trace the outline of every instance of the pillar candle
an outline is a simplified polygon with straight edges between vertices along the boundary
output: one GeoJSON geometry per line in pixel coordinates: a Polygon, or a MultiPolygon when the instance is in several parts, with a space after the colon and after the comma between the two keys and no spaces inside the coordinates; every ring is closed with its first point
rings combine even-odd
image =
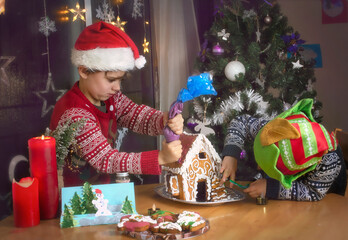
{"type": "Polygon", "coordinates": [[[39,183],[39,197],[40,215],[41,219],[51,219],[57,217],[58,204],[59,200],[58,181],[57,173],[56,152],[55,145],[56,143],[54,137],[43,136],[41,137],[36,137],[29,139],[28,143],[29,147],[29,162],[30,166],[31,176],[37,178],[39,183]]]}
{"type": "Polygon", "coordinates": [[[26,178],[22,178],[18,183],[13,179],[12,187],[13,209],[14,221],[16,227],[29,227],[34,226],[40,223],[39,199],[38,184],[38,180],[35,178],[28,177],[26,178]]]}

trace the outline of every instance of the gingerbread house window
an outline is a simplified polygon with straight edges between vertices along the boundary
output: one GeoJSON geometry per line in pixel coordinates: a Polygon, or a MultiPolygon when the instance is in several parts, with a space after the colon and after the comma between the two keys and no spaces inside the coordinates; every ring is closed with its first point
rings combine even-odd
{"type": "Polygon", "coordinates": [[[199,160],[206,160],[207,158],[207,154],[204,152],[200,152],[198,156],[199,158],[199,160]]]}

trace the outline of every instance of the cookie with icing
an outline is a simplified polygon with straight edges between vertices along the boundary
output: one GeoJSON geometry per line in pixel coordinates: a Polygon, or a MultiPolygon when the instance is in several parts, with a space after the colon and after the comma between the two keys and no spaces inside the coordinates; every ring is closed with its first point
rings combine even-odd
{"type": "Polygon", "coordinates": [[[181,227],[178,223],[170,222],[161,222],[163,223],[159,223],[159,231],[160,233],[169,234],[178,234],[182,232],[182,228],[181,227]]]}
{"type": "Polygon", "coordinates": [[[205,220],[201,218],[200,214],[199,214],[195,212],[187,211],[183,211],[178,217],[177,223],[181,226],[184,231],[189,231],[191,232],[196,231],[206,226],[205,220]]]}

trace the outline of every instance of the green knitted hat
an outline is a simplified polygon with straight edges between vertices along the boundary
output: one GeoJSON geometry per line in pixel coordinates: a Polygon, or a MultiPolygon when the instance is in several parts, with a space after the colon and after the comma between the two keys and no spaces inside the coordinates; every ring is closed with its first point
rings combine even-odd
{"type": "Polygon", "coordinates": [[[327,130],[320,124],[314,121],[311,111],[313,103],[313,99],[303,99],[290,109],[280,114],[276,118],[265,125],[258,133],[254,142],[254,149],[255,159],[258,164],[268,176],[277,180],[286,188],[290,188],[293,181],[306,173],[315,169],[322,156],[328,152],[337,148],[336,140],[334,136],[329,134],[327,130]]]}

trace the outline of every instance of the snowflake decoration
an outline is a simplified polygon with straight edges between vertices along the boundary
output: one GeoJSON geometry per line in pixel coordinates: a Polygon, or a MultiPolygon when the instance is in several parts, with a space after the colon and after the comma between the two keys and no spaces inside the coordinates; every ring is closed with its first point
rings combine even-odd
{"type": "Polygon", "coordinates": [[[139,17],[143,17],[142,9],[144,4],[143,5],[143,0],[134,0],[132,15],[132,18],[137,19],[139,17]]]}
{"type": "Polygon", "coordinates": [[[244,10],[243,14],[242,19],[245,20],[245,18],[252,18],[258,15],[256,13],[253,9],[250,10],[244,10]]]}
{"type": "Polygon", "coordinates": [[[102,5],[102,9],[99,5],[98,8],[99,9],[96,9],[97,14],[96,15],[97,18],[102,20],[103,21],[110,23],[112,23],[115,18],[114,12],[113,11],[110,5],[104,0],[104,3],[102,5]]]}
{"type": "Polygon", "coordinates": [[[57,30],[55,26],[55,22],[51,20],[47,17],[41,17],[41,20],[39,22],[39,32],[43,33],[47,38],[49,36],[51,32],[56,32],[57,30]]]}

